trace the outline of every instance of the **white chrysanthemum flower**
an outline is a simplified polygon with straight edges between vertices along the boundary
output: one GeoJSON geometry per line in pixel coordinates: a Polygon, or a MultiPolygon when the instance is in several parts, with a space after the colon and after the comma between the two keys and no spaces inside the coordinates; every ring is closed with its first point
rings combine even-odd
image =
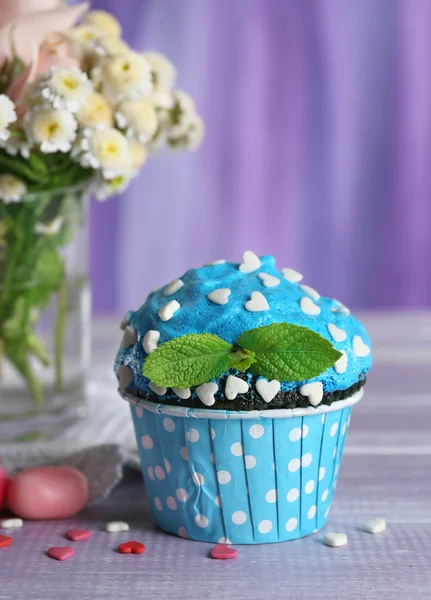
{"type": "Polygon", "coordinates": [[[129,145],[129,150],[132,172],[136,173],[142,168],[145,163],[147,159],[148,155],[146,148],[136,140],[130,140],[129,145]]]}
{"type": "Polygon", "coordinates": [[[37,102],[41,97],[45,101],[50,103],[56,109],[66,109],[72,112],[76,112],[85,102],[87,97],[92,91],[92,84],[85,73],[78,68],[56,67],[38,77],[30,89],[30,95],[37,102]]]}
{"type": "Polygon", "coordinates": [[[88,50],[92,52],[101,57],[113,57],[122,54],[130,52],[130,48],[126,42],[122,40],[112,36],[106,36],[99,38],[92,41],[88,44],[88,50]]]}
{"type": "Polygon", "coordinates": [[[95,92],[87,95],[85,104],[80,107],[76,113],[76,117],[80,126],[84,128],[90,128],[111,127],[114,121],[112,108],[103,95],[95,92]]]}
{"type": "Polygon", "coordinates": [[[201,116],[196,113],[194,113],[188,121],[187,128],[179,136],[169,135],[168,144],[173,149],[180,149],[184,148],[190,151],[193,151],[197,149],[201,143],[205,132],[204,122],[201,116]]]}
{"type": "Polygon", "coordinates": [[[79,44],[83,45],[87,45],[88,43],[100,38],[103,35],[100,29],[89,24],[81,24],[74,27],[70,30],[70,35],[73,40],[79,44]]]}
{"type": "Polygon", "coordinates": [[[12,135],[5,141],[0,140],[0,147],[4,149],[6,153],[12,156],[17,156],[19,155],[23,158],[28,159],[30,156],[30,145],[27,139],[24,140],[20,137],[12,135]]]}
{"type": "Polygon", "coordinates": [[[20,201],[27,191],[26,185],[20,179],[15,176],[11,174],[0,174],[0,199],[6,203],[15,203],[20,201]]]}
{"type": "Polygon", "coordinates": [[[35,233],[46,236],[52,236],[57,235],[60,231],[62,227],[63,223],[63,217],[59,216],[48,223],[38,222],[35,225],[35,233]]]}
{"type": "Polygon", "coordinates": [[[121,26],[118,20],[114,16],[107,12],[102,10],[94,10],[87,13],[83,19],[83,23],[92,27],[94,27],[106,35],[112,36],[117,38],[121,37],[121,26]]]}
{"type": "Polygon", "coordinates": [[[99,174],[95,181],[94,191],[96,198],[100,201],[106,200],[108,198],[114,195],[122,193],[128,186],[131,180],[131,177],[125,174],[123,175],[119,175],[113,178],[109,179],[104,178],[103,176],[99,174]]]}
{"type": "Polygon", "coordinates": [[[158,127],[158,119],[156,111],[151,101],[146,99],[139,100],[130,100],[122,102],[119,106],[115,115],[118,126],[125,130],[127,138],[136,138],[140,143],[144,144],[152,138],[158,127]]]}
{"type": "Polygon", "coordinates": [[[113,128],[104,129],[87,130],[78,142],[72,154],[84,168],[100,169],[106,179],[112,179],[118,176],[126,174],[131,171],[131,163],[127,138],[120,132],[113,128]]]}
{"type": "Polygon", "coordinates": [[[104,60],[100,67],[100,75],[102,82],[104,93],[118,101],[125,99],[137,99],[150,94],[152,90],[151,71],[150,66],[143,56],[134,52],[128,52],[104,60]]]}
{"type": "Polygon", "coordinates": [[[28,137],[31,142],[38,145],[43,153],[52,153],[60,151],[65,153],[71,151],[72,143],[76,137],[77,122],[72,113],[63,109],[57,110],[50,107],[40,106],[36,106],[27,113],[25,117],[25,126],[28,137]]]}
{"type": "Polygon", "coordinates": [[[190,123],[192,122],[196,114],[196,109],[194,101],[185,91],[178,90],[173,93],[175,103],[171,115],[172,120],[169,137],[173,137],[174,138],[182,136],[188,131],[190,123]]]}
{"type": "Polygon", "coordinates": [[[176,77],[176,70],[174,66],[164,55],[157,52],[148,52],[143,55],[150,65],[152,73],[153,82],[155,90],[163,89],[168,90],[172,89],[175,83],[176,77]]]}
{"type": "Polygon", "coordinates": [[[0,93],[0,141],[6,141],[10,135],[9,126],[17,120],[17,116],[15,110],[15,106],[8,96],[0,93]]]}

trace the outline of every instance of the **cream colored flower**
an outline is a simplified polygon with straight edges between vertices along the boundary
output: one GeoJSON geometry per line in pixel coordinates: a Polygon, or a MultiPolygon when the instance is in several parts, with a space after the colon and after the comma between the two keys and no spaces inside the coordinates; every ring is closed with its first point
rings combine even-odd
{"type": "Polygon", "coordinates": [[[113,111],[111,106],[102,94],[94,92],[87,96],[85,104],[80,107],[76,113],[76,117],[80,126],[84,128],[111,127],[113,124],[113,111]]]}
{"type": "Polygon", "coordinates": [[[12,156],[17,156],[19,155],[26,159],[30,158],[30,145],[26,137],[24,140],[21,136],[12,135],[5,141],[0,140],[0,147],[4,149],[6,153],[12,156]]]}
{"type": "Polygon", "coordinates": [[[185,135],[189,128],[189,126],[196,114],[196,108],[193,99],[185,92],[177,89],[173,94],[175,103],[171,113],[170,137],[176,138],[185,135]]]}
{"type": "Polygon", "coordinates": [[[91,42],[99,38],[103,35],[100,29],[89,24],[82,24],[72,28],[70,31],[70,35],[72,40],[82,45],[86,45],[91,42]]]}
{"type": "Polygon", "coordinates": [[[15,110],[15,106],[8,96],[1,94],[0,97],[0,141],[5,141],[10,137],[9,125],[16,121],[17,117],[15,110]]]}
{"type": "Polygon", "coordinates": [[[121,38],[121,26],[117,19],[114,16],[107,12],[102,10],[94,10],[87,13],[83,19],[83,23],[92,27],[95,27],[106,35],[112,36],[117,38],[121,38]]]}
{"type": "Polygon", "coordinates": [[[111,36],[105,36],[93,41],[89,44],[88,49],[92,51],[99,56],[104,57],[111,57],[130,52],[130,48],[126,42],[115,37],[111,36]]]}
{"type": "Polygon", "coordinates": [[[92,84],[88,79],[87,75],[78,68],[73,68],[57,67],[52,69],[47,73],[42,73],[30,87],[30,96],[37,101],[41,98],[50,103],[56,109],[64,108],[72,112],[76,112],[80,106],[84,104],[88,95],[92,90],[92,84]]]}
{"type": "Polygon", "coordinates": [[[132,171],[136,173],[142,168],[145,163],[147,159],[148,155],[146,148],[136,140],[129,140],[129,151],[132,171]]]}
{"type": "Polygon", "coordinates": [[[115,115],[117,123],[120,128],[125,130],[128,138],[135,138],[142,144],[150,140],[156,131],[158,126],[158,120],[156,111],[151,101],[144,99],[139,100],[130,100],[122,102],[119,106],[115,115]]]}
{"type": "Polygon", "coordinates": [[[20,201],[27,191],[26,184],[15,176],[11,174],[0,174],[0,199],[6,203],[15,203],[20,201]]]}
{"type": "Polygon", "coordinates": [[[63,223],[63,217],[59,216],[47,223],[39,222],[35,223],[35,233],[40,235],[51,236],[57,235],[60,231],[62,227],[63,223]]]}
{"type": "Polygon", "coordinates": [[[187,128],[178,136],[170,135],[168,141],[169,146],[173,149],[180,149],[184,148],[190,151],[196,150],[200,145],[203,139],[205,131],[204,122],[200,115],[194,113],[188,120],[187,128]]]}
{"type": "Polygon", "coordinates": [[[25,117],[25,128],[30,142],[39,145],[42,153],[51,153],[59,151],[64,152],[70,152],[72,143],[76,137],[77,123],[72,113],[66,110],[62,109],[57,110],[50,107],[40,106],[36,106],[27,113],[25,117]]]}
{"type": "Polygon", "coordinates": [[[157,52],[148,52],[143,55],[150,65],[152,73],[153,83],[156,90],[161,89],[170,90],[174,86],[176,78],[176,70],[174,66],[164,55],[157,52]]]}
{"type": "Polygon", "coordinates": [[[95,182],[95,186],[94,190],[96,198],[100,201],[106,200],[108,198],[114,195],[122,193],[128,186],[131,180],[130,176],[126,175],[119,175],[111,179],[107,179],[102,176],[97,177],[95,182]]]}
{"type": "Polygon", "coordinates": [[[151,73],[151,69],[148,63],[143,56],[134,52],[127,52],[114,57],[105,59],[101,66],[101,76],[104,93],[118,101],[125,99],[136,99],[151,93],[152,88],[151,73]]]}
{"type": "Polygon", "coordinates": [[[90,167],[94,169],[99,169],[103,172],[104,178],[111,179],[130,172],[131,168],[131,164],[128,141],[122,133],[112,127],[108,129],[88,130],[88,136],[83,136],[79,143],[78,148],[74,150],[73,155],[78,157],[80,164],[85,167],[90,167]]]}

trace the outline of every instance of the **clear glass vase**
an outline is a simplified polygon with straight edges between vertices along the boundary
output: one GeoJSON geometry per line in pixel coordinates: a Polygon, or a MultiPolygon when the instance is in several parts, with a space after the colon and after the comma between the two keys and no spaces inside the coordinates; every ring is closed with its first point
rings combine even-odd
{"type": "Polygon", "coordinates": [[[86,413],[85,404],[86,370],[89,364],[91,303],[88,273],[88,242],[87,237],[88,181],[75,186],[28,195],[18,203],[0,203],[0,442],[47,438],[57,435],[65,426],[86,413]]]}

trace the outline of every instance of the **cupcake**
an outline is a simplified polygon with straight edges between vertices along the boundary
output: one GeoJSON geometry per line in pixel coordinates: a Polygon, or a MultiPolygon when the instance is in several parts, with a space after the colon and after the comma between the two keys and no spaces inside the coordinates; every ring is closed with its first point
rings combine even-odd
{"type": "Polygon", "coordinates": [[[151,293],[141,308],[126,315],[122,322],[123,340],[115,362],[120,394],[130,403],[144,479],[156,525],[170,533],[200,541],[243,544],[275,542],[303,537],[320,529],[325,524],[330,509],[353,405],[361,399],[371,361],[371,342],[362,324],[337,300],[321,297],[314,289],[302,283],[302,275],[291,268],[276,269],[275,258],[246,251],[241,264],[219,261],[186,272],[182,277],[151,293]]]}

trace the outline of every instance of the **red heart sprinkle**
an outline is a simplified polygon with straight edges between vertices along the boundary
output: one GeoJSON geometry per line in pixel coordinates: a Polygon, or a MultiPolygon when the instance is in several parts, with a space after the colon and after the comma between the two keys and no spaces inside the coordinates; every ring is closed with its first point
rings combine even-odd
{"type": "Polygon", "coordinates": [[[47,553],[49,557],[54,559],[60,561],[66,560],[74,555],[74,549],[68,545],[63,547],[52,547],[48,549],[47,553]]]}
{"type": "Polygon", "coordinates": [[[12,538],[8,536],[0,535],[0,548],[6,547],[12,544],[12,538]]]}
{"type": "Polygon", "coordinates": [[[85,540],[91,537],[91,531],[86,529],[70,529],[65,533],[65,537],[70,540],[73,541],[80,541],[85,540]]]}
{"type": "Polygon", "coordinates": [[[211,549],[210,553],[210,557],[214,559],[234,559],[237,555],[237,550],[230,546],[223,544],[218,544],[211,549]]]}
{"type": "Polygon", "coordinates": [[[137,554],[143,553],[145,551],[145,547],[142,543],[135,541],[131,541],[120,544],[118,547],[118,551],[121,553],[126,554],[128,553],[137,554]]]}

